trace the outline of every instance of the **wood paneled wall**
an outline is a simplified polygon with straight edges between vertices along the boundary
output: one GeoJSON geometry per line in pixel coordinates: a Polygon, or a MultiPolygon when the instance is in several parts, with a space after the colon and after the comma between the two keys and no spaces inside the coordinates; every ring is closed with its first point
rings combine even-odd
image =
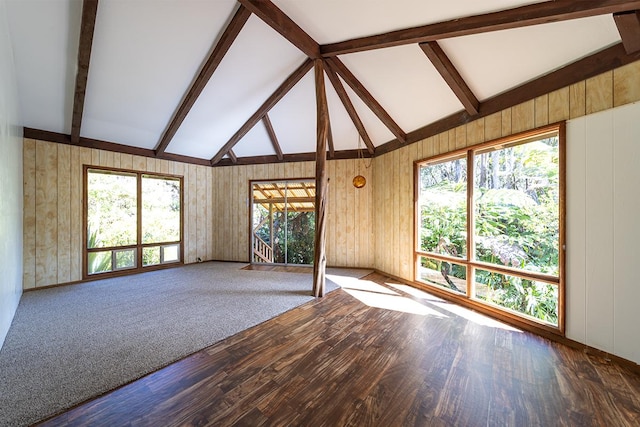
{"type": "Polygon", "coordinates": [[[413,162],[429,157],[560,121],[572,119],[640,100],[640,61],[628,65],[561,89],[486,117],[418,142],[376,158],[374,164],[373,203],[374,208],[375,248],[374,264],[377,269],[407,280],[413,280],[414,216],[413,187],[413,162]]]}
{"type": "Polygon", "coordinates": [[[26,289],[82,280],[82,273],[83,179],[83,164],[184,176],[184,259],[186,263],[196,262],[198,257],[204,260],[211,259],[213,251],[213,225],[211,204],[212,196],[212,169],[208,167],[130,155],[61,144],[25,139],[23,154],[24,176],[24,265],[23,288],[26,289]]]}
{"type": "MultiPolygon", "coordinates": [[[[335,160],[327,162],[329,182],[329,198],[327,210],[327,265],[332,266],[365,267],[373,268],[373,205],[372,174],[373,166],[369,160],[335,160]],[[354,176],[361,174],[369,181],[363,189],[356,189],[351,183],[354,176]]],[[[213,197],[212,209],[216,212],[213,216],[214,228],[213,259],[245,262],[249,261],[250,227],[249,209],[250,203],[249,180],[274,180],[304,178],[315,178],[314,162],[296,162],[275,164],[221,167],[212,169],[213,197]]]]}
{"type": "MultiPolygon", "coordinates": [[[[26,289],[82,280],[82,232],[83,164],[179,175],[184,177],[184,222],[185,264],[210,259],[249,262],[249,180],[314,178],[314,162],[306,162],[213,168],[54,143],[24,139],[24,272],[23,287],[26,289]]],[[[341,160],[328,162],[329,188],[327,257],[329,266],[373,267],[373,250],[372,167],[369,160],[341,160]],[[364,189],[355,189],[350,182],[357,173],[365,176],[369,183],[364,189]]]]}

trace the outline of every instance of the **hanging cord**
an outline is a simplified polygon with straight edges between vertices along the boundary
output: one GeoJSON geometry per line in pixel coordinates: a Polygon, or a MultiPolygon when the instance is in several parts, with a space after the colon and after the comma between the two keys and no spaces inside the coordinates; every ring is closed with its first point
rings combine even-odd
{"type": "Polygon", "coordinates": [[[360,133],[358,131],[358,158],[360,158],[365,167],[365,169],[369,169],[371,167],[373,159],[372,157],[369,157],[369,164],[367,165],[366,161],[363,154],[362,145],[362,141],[360,133]]]}

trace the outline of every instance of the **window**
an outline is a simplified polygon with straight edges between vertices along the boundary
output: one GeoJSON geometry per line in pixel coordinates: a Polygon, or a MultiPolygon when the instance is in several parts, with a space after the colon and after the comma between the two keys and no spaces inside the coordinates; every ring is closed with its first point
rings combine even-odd
{"type": "Polygon", "coordinates": [[[182,218],[181,214],[182,198],[182,181],[180,177],[164,176],[146,173],[114,170],[85,166],[86,209],[84,218],[86,236],[85,277],[101,274],[114,273],[125,271],[138,271],[149,267],[182,262],[182,218]]]}
{"type": "Polygon", "coordinates": [[[417,163],[416,243],[416,281],[435,287],[458,298],[465,298],[554,331],[562,330],[563,309],[562,304],[563,265],[562,250],[563,245],[564,177],[564,137],[562,129],[556,126],[529,133],[480,145],[417,163]]]}
{"type": "Polygon", "coordinates": [[[253,263],[265,263],[305,265],[313,265],[314,257],[315,219],[315,181],[310,179],[302,180],[270,181],[251,181],[252,208],[251,259],[253,263]]]}

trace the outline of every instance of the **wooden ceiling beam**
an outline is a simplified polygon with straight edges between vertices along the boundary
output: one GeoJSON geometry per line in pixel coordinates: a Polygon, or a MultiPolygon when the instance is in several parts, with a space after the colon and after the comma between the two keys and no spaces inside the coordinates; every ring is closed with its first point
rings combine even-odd
{"type": "Polygon", "coordinates": [[[335,150],[333,136],[331,122],[328,110],[327,111],[327,118],[328,124],[327,137],[328,151],[329,155],[329,159],[333,159],[335,156],[335,150]]]}
{"type": "Polygon", "coordinates": [[[222,34],[218,42],[202,67],[198,75],[191,85],[180,105],[175,112],[169,123],[156,146],[155,151],[157,155],[161,155],[166,149],[182,123],[206,86],[217,68],[249,18],[252,13],[240,4],[234,15],[222,34]]]}
{"type": "Polygon", "coordinates": [[[262,119],[268,134],[269,138],[274,149],[277,157],[279,161],[283,161],[283,154],[275,132],[271,122],[267,113],[262,119]]]}
{"type": "Polygon", "coordinates": [[[397,139],[404,142],[406,139],[406,134],[401,128],[365,87],[345,65],[338,57],[333,58],[328,58],[326,61],[331,69],[341,77],[345,81],[367,106],[381,121],[397,139]]]}
{"type": "MultiPolygon", "coordinates": [[[[275,163],[280,162],[275,155],[250,156],[244,157],[238,157],[238,161],[236,165],[251,165],[275,163]]],[[[362,152],[361,150],[353,149],[351,150],[336,150],[333,160],[338,160],[368,158],[374,157],[366,151],[362,152]]],[[[284,153],[282,162],[306,162],[315,160],[315,152],[307,152],[303,153],[285,154],[284,153]]],[[[229,158],[223,158],[221,161],[215,164],[216,167],[231,166],[233,165],[229,158]]],[[[210,160],[200,159],[204,161],[210,166],[210,160]]],[[[329,160],[329,152],[327,152],[327,157],[329,160]]]]}
{"type": "Polygon", "coordinates": [[[627,54],[631,54],[640,51],[640,10],[614,14],[613,16],[627,54]]]}
{"type": "MultiPolygon", "coordinates": [[[[70,135],[37,129],[25,127],[23,133],[24,138],[90,148],[151,158],[157,158],[154,150],[110,142],[82,137],[76,142],[72,142],[70,135]]],[[[166,153],[160,158],[168,160],[197,165],[210,166],[210,160],[170,153],[166,153]]]]}
{"type": "MultiPolygon", "coordinates": [[[[569,64],[564,67],[484,101],[480,106],[479,113],[472,117],[466,110],[453,114],[438,121],[418,129],[408,134],[408,143],[413,143],[449,130],[475,120],[498,112],[535,98],[544,95],[633,62],[640,60],[640,51],[630,54],[626,53],[621,42],[615,45],[569,64]]],[[[398,149],[403,145],[397,140],[388,142],[377,147],[376,156],[398,149]]]]}
{"type": "Polygon", "coordinates": [[[307,58],[300,67],[293,72],[276,90],[258,109],[244,124],[218,152],[209,162],[213,165],[219,162],[228,151],[235,146],[244,135],[274,107],[289,91],[313,66],[313,61],[307,58]]]}
{"type": "Polygon", "coordinates": [[[640,9],[640,1],[612,0],[557,0],[523,6],[496,12],[472,16],[411,28],[394,31],[320,46],[321,56],[326,57],[369,50],[430,41],[481,33],[556,22],[640,9]]]}
{"type": "Polygon", "coordinates": [[[237,0],[243,5],[300,50],[309,58],[316,59],[320,57],[320,48],[318,43],[314,40],[300,27],[269,0],[237,0]]]}
{"type": "Polygon", "coordinates": [[[231,160],[233,164],[237,164],[237,157],[232,149],[230,149],[227,153],[227,155],[231,160]]]}
{"type": "Polygon", "coordinates": [[[479,101],[473,93],[448,57],[436,41],[420,43],[419,46],[423,51],[463,105],[467,112],[471,115],[477,114],[479,110],[479,101]]]}
{"type": "Polygon", "coordinates": [[[336,72],[329,66],[325,70],[334,88],[351,119],[359,134],[366,146],[369,153],[374,155],[375,147],[368,134],[349,97],[336,72]]]}
{"type": "Polygon", "coordinates": [[[98,4],[98,0],[83,0],[80,36],[78,54],[77,69],[71,127],[71,141],[74,145],[79,143],[87,83],[95,24],[97,15],[98,4]]]}

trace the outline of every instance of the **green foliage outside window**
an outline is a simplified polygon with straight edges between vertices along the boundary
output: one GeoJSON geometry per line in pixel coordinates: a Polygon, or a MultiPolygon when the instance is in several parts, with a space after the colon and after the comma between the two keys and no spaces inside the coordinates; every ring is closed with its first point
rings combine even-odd
{"type": "MultiPolygon", "coordinates": [[[[476,154],[474,167],[475,245],[475,260],[558,276],[559,272],[559,158],[557,137],[476,154]]],[[[467,198],[466,175],[465,158],[420,167],[420,250],[466,258],[466,202],[467,198]]],[[[478,298],[554,324],[558,321],[557,305],[558,301],[557,286],[516,277],[476,269],[475,279],[478,298]]],[[[451,269],[449,274],[461,279],[465,277],[463,269],[451,269]]],[[[423,265],[424,268],[437,269],[441,267],[423,265]]]]}

